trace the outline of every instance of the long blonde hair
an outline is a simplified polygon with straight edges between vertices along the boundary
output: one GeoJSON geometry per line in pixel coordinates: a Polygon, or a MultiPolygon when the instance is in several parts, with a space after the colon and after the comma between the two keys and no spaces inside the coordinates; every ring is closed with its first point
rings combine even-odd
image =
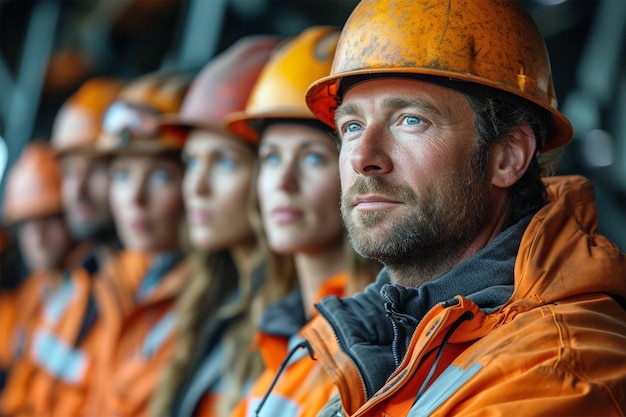
{"type": "Polygon", "coordinates": [[[229,250],[207,253],[195,250],[189,254],[191,272],[186,286],[176,303],[177,322],[176,327],[176,343],[173,355],[163,374],[151,401],[151,414],[158,417],[169,417],[177,397],[194,375],[195,366],[204,354],[198,347],[202,346],[203,338],[214,319],[227,319],[237,317],[236,322],[225,330],[221,340],[224,344],[227,355],[222,368],[225,386],[217,401],[218,415],[227,416],[244,394],[248,383],[256,378],[264,368],[259,353],[251,349],[256,330],[258,313],[268,305],[283,297],[293,287],[286,283],[276,283],[264,276],[260,285],[254,286],[255,274],[264,273],[267,248],[256,232],[260,220],[254,175],[248,198],[248,215],[257,240],[256,250],[253,256],[257,265],[251,276],[241,276],[229,250]],[[224,303],[236,289],[240,294],[233,303],[224,303]]]}

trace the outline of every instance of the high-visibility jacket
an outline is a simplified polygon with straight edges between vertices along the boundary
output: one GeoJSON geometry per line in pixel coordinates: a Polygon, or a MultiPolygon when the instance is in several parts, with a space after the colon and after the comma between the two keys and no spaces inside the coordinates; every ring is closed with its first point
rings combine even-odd
{"type": "Polygon", "coordinates": [[[20,414],[24,410],[28,409],[26,402],[30,400],[29,393],[30,382],[36,367],[28,354],[32,335],[38,323],[47,299],[56,292],[59,278],[58,274],[45,271],[39,271],[31,274],[13,291],[2,300],[2,309],[12,309],[13,321],[6,324],[12,327],[5,329],[7,337],[3,339],[2,348],[10,365],[9,373],[0,397],[0,415],[12,416],[20,414]]]}
{"type": "Polygon", "coordinates": [[[108,279],[99,280],[96,286],[96,297],[101,313],[96,329],[100,342],[96,355],[97,369],[91,386],[88,410],[90,415],[106,417],[123,416],[149,416],[149,400],[157,385],[164,366],[173,354],[174,304],[189,274],[188,263],[184,260],[168,255],[151,258],[141,253],[125,251],[113,259],[104,272],[108,279]]]}
{"type": "MultiPolygon", "coordinates": [[[[597,217],[591,183],[581,177],[556,177],[547,179],[550,202],[532,217],[521,238],[513,269],[513,288],[508,301],[495,309],[479,308],[477,302],[464,294],[445,300],[433,300],[433,307],[417,319],[401,309],[418,290],[376,283],[357,296],[343,300],[328,297],[317,306],[322,316],[305,333],[316,355],[337,386],[341,400],[341,409],[325,408],[325,415],[374,416],[523,416],[626,415],[626,315],[623,303],[626,298],[626,256],[612,243],[597,233],[597,217]],[[398,310],[392,313],[383,306],[383,294],[401,294],[398,310]],[[394,366],[383,359],[399,346],[406,351],[394,366]],[[401,339],[402,330],[414,328],[401,339]]],[[[471,280],[471,274],[458,279],[471,280]]]]}
{"type": "Polygon", "coordinates": [[[10,370],[15,367],[25,350],[30,330],[34,324],[45,298],[45,294],[49,291],[49,286],[53,279],[50,273],[38,272],[28,276],[15,287],[0,290],[0,341],[0,370],[2,374],[2,380],[0,384],[0,394],[10,370]]]}
{"type": "MultiPolygon", "coordinates": [[[[284,302],[268,311],[264,316],[260,331],[257,340],[266,368],[253,385],[248,396],[239,404],[231,415],[235,417],[252,416],[266,394],[270,394],[263,405],[260,416],[277,417],[316,416],[321,407],[328,401],[335,389],[332,382],[324,372],[319,363],[309,356],[306,349],[296,349],[303,340],[300,331],[306,324],[305,314],[302,310],[302,301],[299,293],[294,293],[284,302]],[[277,383],[269,393],[270,387],[275,377],[277,377],[277,383]],[[289,358],[284,369],[280,369],[283,361],[289,358]],[[288,357],[288,353],[293,350],[293,355],[288,357]]],[[[325,281],[318,293],[315,302],[328,295],[343,296],[348,276],[341,272],[325,281]]]]}
{"type": "MultiPolygon", "coordinates": [[[[17,291],[13,289],[11,290],[0,290],[0,340],[4,341],[0,346],[0,371],[2,371],[2,377],[8,370],[14,361],[12,345],[13,335],[16,331],[18,314],[17,313],[17,291]]],[[[2,386],[4,381],[0,382],[0,391],[2,386]]]]}

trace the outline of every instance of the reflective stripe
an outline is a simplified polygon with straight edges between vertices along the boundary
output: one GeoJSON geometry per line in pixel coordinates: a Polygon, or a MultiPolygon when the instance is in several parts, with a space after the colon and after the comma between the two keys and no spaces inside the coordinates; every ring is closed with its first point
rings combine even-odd
{"type": "Polygon", "coordinates": [[[35,333],[32,354],[36,362],[43,366],[49,372],[53,375],[72,384],[76,384],[83,380],[87,366],[87,357],[82,351],[73,349],[67,345],[64,341],[56,337],[54,334],[47,331],[38,329],[35,333]]]}
{"type": "Polygon", "coordinates": [[[173,331],[175,323],[175,316],[174,312],[169,312],[162,317],[152,328],[146,336],[141,352],[143,357],[147,358],[152,356],[159,348],[173,331]]]}
{"type": "MultiPolygon", "coordinates": [[[[272,394],[265,403],[258,417],[297,417],[302,413],[301,406],[294,402],[289,398],[274,394],[272,394]]],[[[246,417],[256,417],[256,410],[261,400],[258,398],[254,398],[249,403],[246,412],[246,417]]]]}
{"type": "Polygon", "coordinates": [[[55,324],[59,319],[69,304],[70,299],[73,297],[74,287],[74,282],[70,279],[64,279],[59,289],[53,293],[45,305],[45,310],[44,312],[46,320],[50,323],[55,324]]]}
{"type": "Polygon", "coordinates": [[[459,367],[451,365],[439,376],[417,402],[412,407],[407,417],[428,416],[436,409],[447,400],[463,385],[481,370],[483,366],[477,363],[473,363],[469,368],[465,370],[459,367]]]}

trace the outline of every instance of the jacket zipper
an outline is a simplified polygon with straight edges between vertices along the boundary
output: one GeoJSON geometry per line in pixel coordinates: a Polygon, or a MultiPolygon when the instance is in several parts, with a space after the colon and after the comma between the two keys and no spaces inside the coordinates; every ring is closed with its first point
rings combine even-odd
{"type": "Polygon", "coordinates": [[[391,307],[391,303],[385,302],[385,309],[386,315],[390,320],[392,325],[394,337],[392,344],[392,351],[394,359],[394,364],[397,369],[401,363],[399,341],[400,336],[399,333],[399,326],[398,321],[401,325],[404,322],[410,322],[417,327],[419,325],[419,321],[414,317],[407,314],[401,313],[398,312],[391,307]]]}
{"type": "MultiPolygon", "coordinates": [[[[445,302],[436,304],[432,307],[428,311],[419,322],[414,333],[410,340],[409,346],[412,346],[415,338],[425,330],[419,328],[429,322],[435,311],[441,308],[446,309],[449,307],[459,305],[459,299],[455,298],[445,302]]],[[[354,415],[354,417],[366,414],[369,409],[373,406],[388,398],[403,386],[398,379],[392,387],[376,397],[375,401],[368,405],[367,409],[363,409],[354,415]]],[[[405,354],[400,364],[387,380],[387,382],[391,381],[398,376],[401,372],[405,372],[404,378],[409,374],[405,369],[410,358],[410,354],[414,349],[409,349],[405,354]]],[[[438,325],[445,320],[442,319],[433,324],[429,332],[433,332],[438,325]]],[[[464,313],[455,323],[458,321],[462,322],[466,319],[460,320],[464,315],[464,313]]],[[[419,367],[420,362],[415,365],[419,367]]],[[[458,325],[454,327],[455,331],[458,325]]],[[[369,397],[365,398],[373,399],[369,397]]]]}

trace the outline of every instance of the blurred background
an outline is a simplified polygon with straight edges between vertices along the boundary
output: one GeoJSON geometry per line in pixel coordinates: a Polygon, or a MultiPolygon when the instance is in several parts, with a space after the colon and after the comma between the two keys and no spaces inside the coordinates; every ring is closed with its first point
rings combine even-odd
{"type": "MultiPolygon", "coordinates": [[[[292,36],[309,26],[323,24],[342,26],[358,0],[0,0],[0,204],[1,208],[5,173],[29,140],[48,137],[54,117],[60,106],[86,79],[100,75],[110,75],[128,79],[159,69],[199,70],[207,61],[244,35],[259,33],[292,36]]],[[[625,55],[626,0],[524,0],[524,4],[536,20],[545,38],[551,57],[554,80],[560,107],[576,128],[576,137],[565,153],[558,169],[558,174],[582,174],[593,180],[600,217],[600,232],[618,243],[622,251],[626,251],[626,74],[625,55]]]]}

